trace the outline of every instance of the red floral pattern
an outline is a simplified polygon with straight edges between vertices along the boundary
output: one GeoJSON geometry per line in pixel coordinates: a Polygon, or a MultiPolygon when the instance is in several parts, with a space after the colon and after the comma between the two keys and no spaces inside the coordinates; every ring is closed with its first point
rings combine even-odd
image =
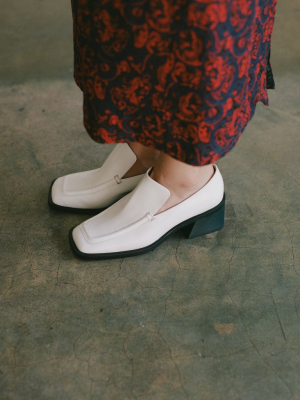
{"type": "Polygon", "coordinates": [[[188,164],[201,166],[212,163],[224,156],[234,147],[246,126],[253,116],[258,100],[265,105],[269,104],[267,90],[275,87],[270,61],[270,45],[276,9],[276,0],[76,0],[72,0],[74,36],[74,78],[84,95],[84,127],[94,140],[101,143],[136,142],[163,151],[173,157],[188,164]]]}

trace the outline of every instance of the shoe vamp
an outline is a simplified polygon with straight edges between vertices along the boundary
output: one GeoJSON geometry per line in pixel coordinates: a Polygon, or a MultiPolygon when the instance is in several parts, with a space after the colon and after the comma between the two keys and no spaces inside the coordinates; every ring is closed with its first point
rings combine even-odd
{"type": "Polygon", "coordinates": [[[62,189],[64,193],[92,192],[99,189],[106,181],[110,180],[102,176],[100,169],[95,169],[90,171],[75,173],[76,174],[67,175],[64,180],[62,189]]]}
{"type": "Polygon", "coordinates": [[[169,191],[161,186],[157,187],[157,183],[144,176],[142,180],[136,188],[130,193],[101,213],[94,217],[84,223],[85,229],[91,240],[102,240],[103,236],[110,235],[126,228],[136,226],[148,214],[154,215],[164,203],[169,196],[169,191]]]}

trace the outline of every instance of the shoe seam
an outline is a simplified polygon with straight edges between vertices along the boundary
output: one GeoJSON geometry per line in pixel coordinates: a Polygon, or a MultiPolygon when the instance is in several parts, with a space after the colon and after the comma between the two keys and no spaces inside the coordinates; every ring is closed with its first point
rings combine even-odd
{"type": "Polygon", "coordinates": [[[130,228],[134,229],[134,225],[137,225],[139,221],[145,220],[144,223],[139,224],[137,227],[141,226],[148,222],[151,222],[146,215],[130,224],[111,233],[103,235],[104,236],[99,236],[93,239],[93,238],[90,231],[87,226],[84,226],[84,230],[81,227],[81,230],[84,235],[86,242],[90,244],[99,243],[105,242],[114,238],[120,236],[126,232],[122,233],[123,230],[128,230],[126,229],[130,228]],[[105,239],[105,237],[114,235],[115,234],[116,234],[116,236],[105,239]],[[88,235],[91,239],[91,240],[86,236],[88,235]],[[86,232],[84,232],[85,229],[86,232]]]}
{"type": "MultiPolygon", "coordinates": [[[[59,189],[59,191],[61,196],[80,196],[90,194],[94,194],[100,191],[111,188],[112,186],[117,187],[119,186],[121,188],[116,182],[115,178],[113,178],[108,181],[97,186],[93,186],[93,187],[89,189],[85,189],[85,190],[80,192],[78,191],[69,191],[71,190],[64,192],[62,190],[62,183],[59,189]],[[108,182],[112,183],[108,185],[108,182]],[[103,185],[107,185],[104,187],[103,189],[103,185]]],[[[125,178],[121,178],[124,183],[130,183],[129,180],[134,180],[134,178],[141,177],[141,180],[144,174],[142,175],[138,175],[133,177],[125,178]]]]}

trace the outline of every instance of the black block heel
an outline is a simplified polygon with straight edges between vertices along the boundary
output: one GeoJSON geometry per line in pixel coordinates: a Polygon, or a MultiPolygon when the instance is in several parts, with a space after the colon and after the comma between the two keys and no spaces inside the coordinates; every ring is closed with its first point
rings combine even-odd
{"type": "Polygon", "coordinates": [[[200,215],[192,224],[188,225],[185,229],[188,239],[190,239],[220,230],[224,226],[225,203],[225,192],[223,198],[219,205],[212,209],[200,215]]]}

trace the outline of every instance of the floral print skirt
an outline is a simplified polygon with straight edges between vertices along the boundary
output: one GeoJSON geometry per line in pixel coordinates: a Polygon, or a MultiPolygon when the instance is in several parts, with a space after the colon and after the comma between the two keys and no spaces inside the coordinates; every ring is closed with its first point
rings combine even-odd
{"type": "Polygon", "coordinates": [[[271,40],[276,8],[276,0],[72,0],[74,51],[74,79],[83,93],[83,120],[84,126],[91,138],[100,143],[136,142],[162,151],[176,159],[191,165],[200,166],[212,163],[224,156],[235,146],[244,129],[254,114],[257,101],[269,105],[267,89],[274,89],[275,85],[270,60],[271,40]]]}

